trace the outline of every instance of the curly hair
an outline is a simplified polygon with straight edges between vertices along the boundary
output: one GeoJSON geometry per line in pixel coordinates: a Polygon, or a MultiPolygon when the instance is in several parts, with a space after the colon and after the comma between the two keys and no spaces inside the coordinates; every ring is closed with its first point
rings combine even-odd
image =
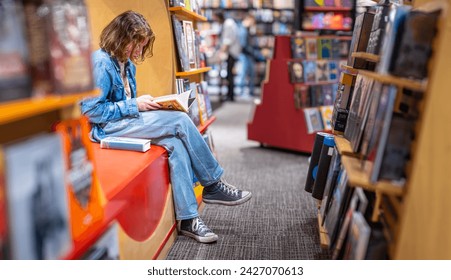
{"type": "Polygon", "coordinates": [[[155,35],[149,24],[144,17],[144,16],[136,12],[129,10],[119,15],[110,22],[102,31],[100,37],[100,47],[110,54],[113,57],[117,58],[119,61],[124,62],[127,60],[126,47],[132,42],[132,53],[137,46],[148,38],[150,40],[143,48],[139,57],[130,57],[134,63],[139,63],[144,61],[146,57],[151,57],[153,54],[153,44],[155,40],[155,35]]]}

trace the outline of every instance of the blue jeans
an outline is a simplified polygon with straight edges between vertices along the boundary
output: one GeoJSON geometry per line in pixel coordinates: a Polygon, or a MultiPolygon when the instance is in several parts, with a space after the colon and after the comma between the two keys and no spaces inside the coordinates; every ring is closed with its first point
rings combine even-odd
{"type": "Polygon", "coordinates": [[[248,55],[241,53],[243,54],[240,54],[239,60],[242,64],[242,71],[237,74],[238,78],[238,83],[241,88],[241,92],[244,92],[244,89],[247,84],[249,88],[249,93],[251,96],[254,95],[255,81],[255,61],[248,55]],[[246,82],[246,78],[248,79],[246,82]]]}
{"type": "Polygon", "coordinates": [[[124,118],[120,120],[109,122],[103,129],[105,132],[106,136],[120,136],[152,139],[152,143],[164,147],[167,151],[169,155],[169,166],[176,216],[177,220],[181,220],[193,218],[198,216],[198,207],[195,195],[193,189],[193,173],[204,187],[219,181],[224,171],[212,154],[210,150],[197,128],[187,114],[183,112],[175,111],[156,110],[154,111],[141,112],[139,118],[124,118]]]}

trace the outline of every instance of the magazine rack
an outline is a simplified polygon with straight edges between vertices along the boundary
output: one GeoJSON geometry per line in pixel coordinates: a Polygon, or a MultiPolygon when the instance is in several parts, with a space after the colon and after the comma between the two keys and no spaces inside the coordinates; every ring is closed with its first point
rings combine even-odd
{"type": "Polygon", "coordinates": [[[314,142],[315,134],[308,134],[303,109],[295,109],[294,92],[294,84],[290,83],[290,79],[287,64],[292,58],[290,40],[290,36],[275,36],[274,58],[268,61],[266,77],[262,85],[261,104],[255,105],[253,117],[247,125],[248,131],[248,139],[260,142],[261,145],[266,145],[300,152],[311,153],[314,142]]]}

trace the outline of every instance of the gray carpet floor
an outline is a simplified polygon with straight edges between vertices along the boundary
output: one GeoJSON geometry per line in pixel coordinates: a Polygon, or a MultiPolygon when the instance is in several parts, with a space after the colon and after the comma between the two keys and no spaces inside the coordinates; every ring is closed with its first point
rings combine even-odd
{"type": "Polygon", "coordinates": [[[308,155],[277,149],[260,147],[260,143],[247,140],[247,123],[250,117],[252,102],[239,101],[232,103],[225,103],[214,111],[217,119],[209,128],[213,136],[218,160],[225,170],[225,177],[228,182],[238,187],[252,192],[253,196],[249,202],[238,206],[205,205],[201,217],[212,230],[219,236],[219,240],[212,244],[201,244],[185,236],[178,236],[167,257],[171,260],[282,260],[308,260],[329,259],[328,251],[320,248],[315,200],[303,189],[308,166],[308,155]]]}

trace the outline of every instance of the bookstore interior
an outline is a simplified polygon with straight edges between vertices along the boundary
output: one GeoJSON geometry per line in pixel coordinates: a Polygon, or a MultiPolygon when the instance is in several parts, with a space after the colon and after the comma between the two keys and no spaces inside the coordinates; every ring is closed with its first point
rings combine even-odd
{"type": "MultiPolygon", "coordinates": [[[[451,189],[449,181],[451,142],[448,129],[451,117],[446,110],[451,99],[447,84],[451,70],[451,20],[448,0],[155,0],[149,1],[87,0],[0,0],[0,235],[0,259],[28,260],[121,259],[165,259],[178,234],[170,182],[167,151],[152,143],[152,139],[103,139],[101,144],[90,140],[90,120],[80,112],[79,101],[101,95],[92,72],[91,53],[98,48],[100,32],[112,19],[124,11],[135,10],[147,19],[159,38],[154,47],[152,61],[137,65],[138,94],[150,92],[166,104],[163,110],[179,110],[187,113],[214,153],[214,146],[209,126],[216,121],[214,110],[227,88],[227,60],[217,54],[222,38],[222,27],[215,16],[220,10],[240,28],[247,28],[248,43],[258,56],[248,60],[239,58],[235,68],[237,95],[250,97],[251,115],[246,125],[248,139],[266,146],[307,154],[310,162],[300,192],[308,193],[317,206],[317,233],[321,247],[330,252],[330,259],[451,259],[451,216],[447,212],[451,189]],[[247,15],[255,19],[249,27],[243,27],[247,15]],[[253,69],[239,82],[238,77],[249,66],[253,69]]],[[[203,207],[202,186],[194,177],[193,186],[199,209],[203,207]]]]}

